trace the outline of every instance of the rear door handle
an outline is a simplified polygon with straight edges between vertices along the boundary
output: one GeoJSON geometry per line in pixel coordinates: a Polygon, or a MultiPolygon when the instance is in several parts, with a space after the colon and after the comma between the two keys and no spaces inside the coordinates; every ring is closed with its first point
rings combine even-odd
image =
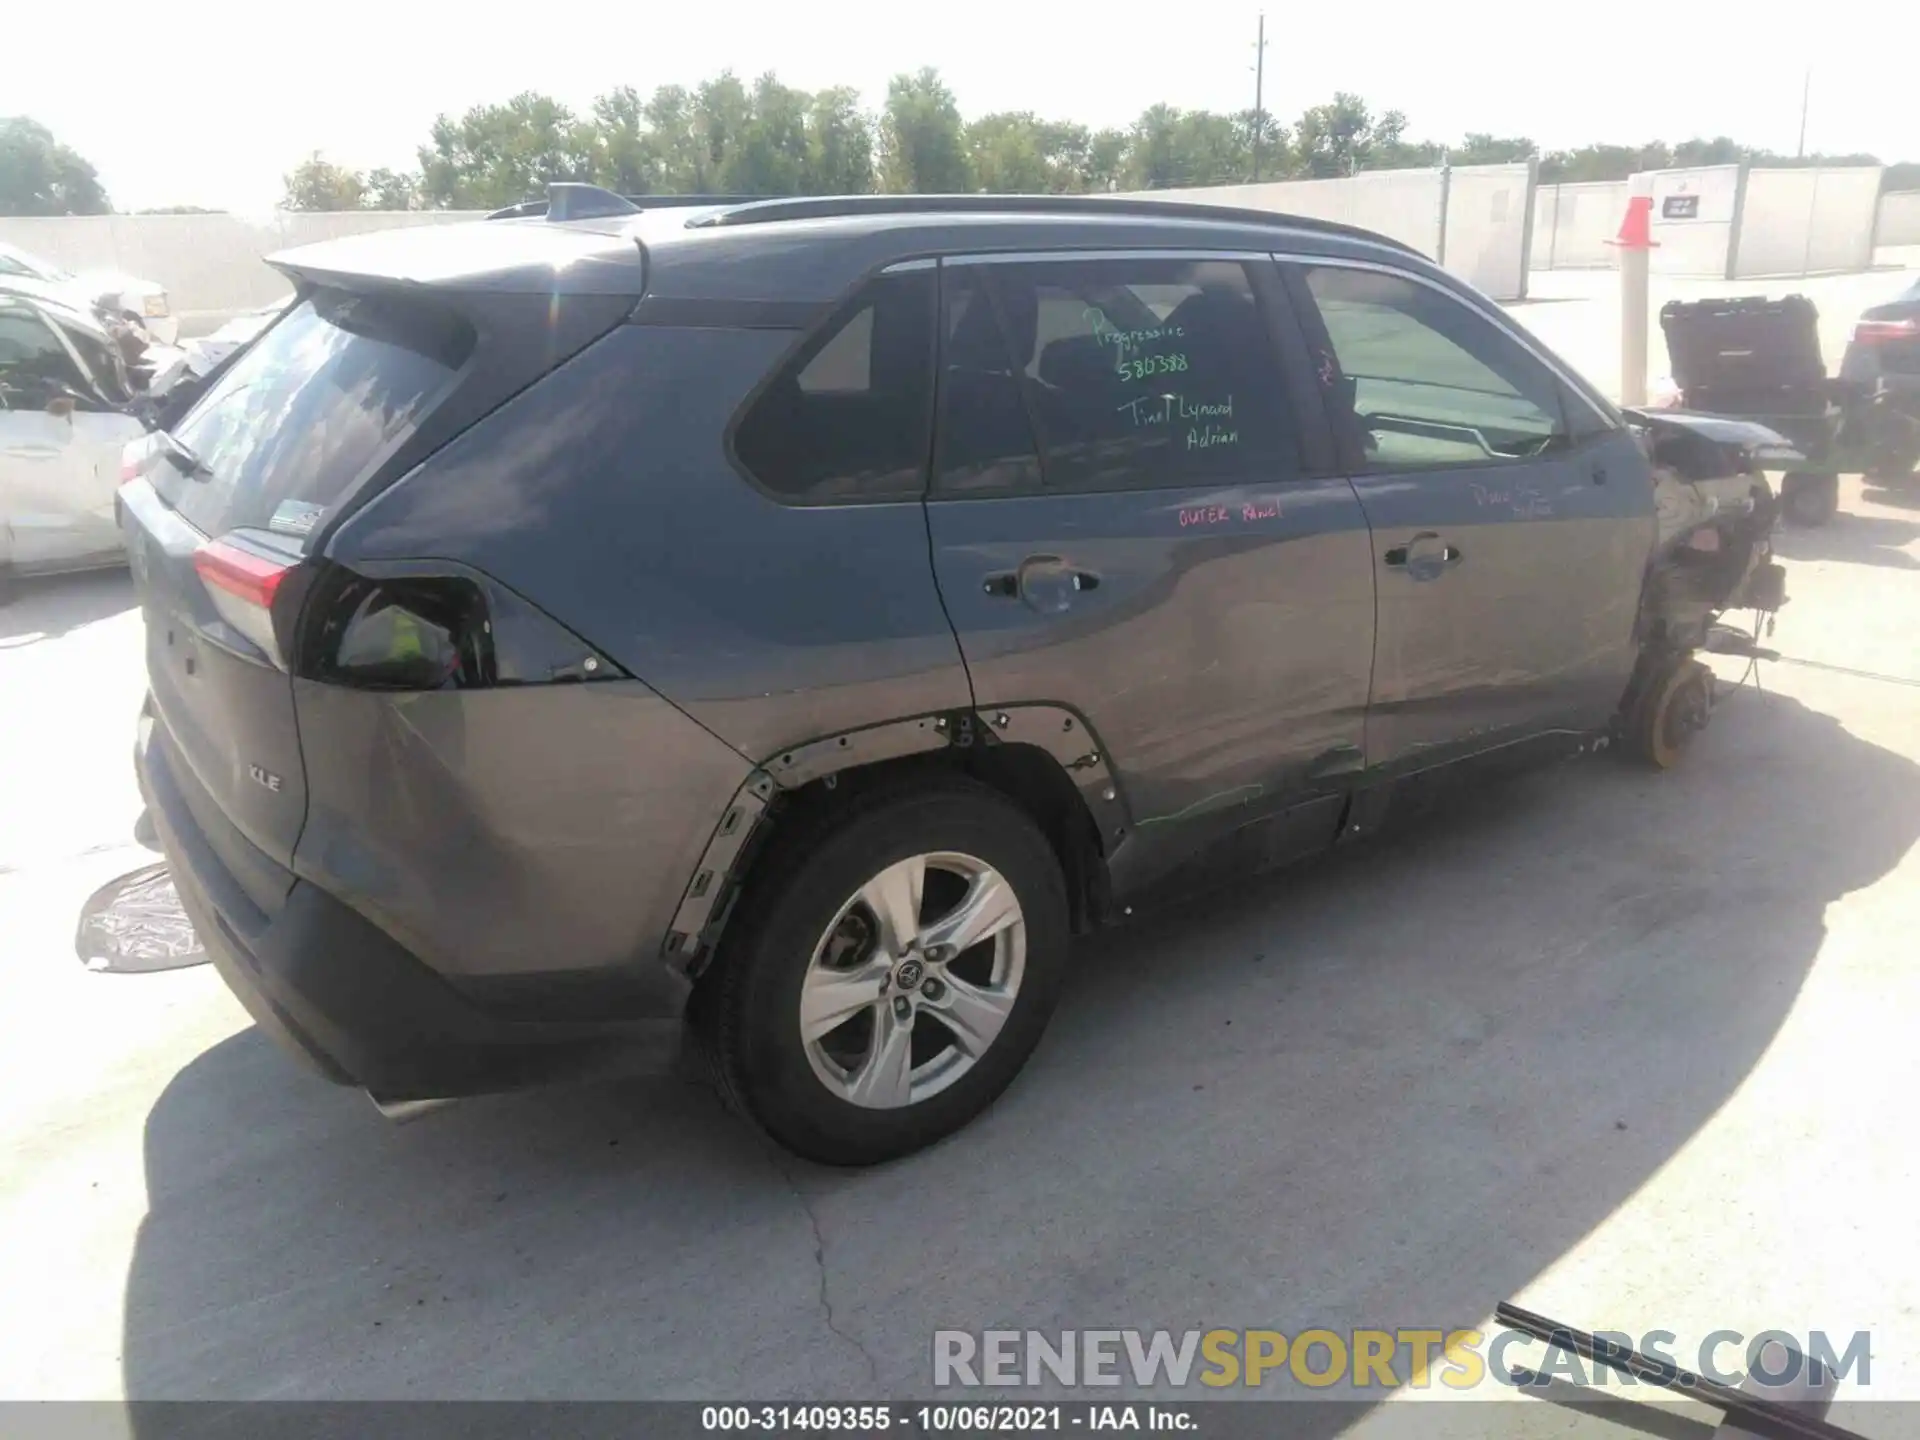
{"type": "Polygon", "coordinates": [[[1408,544],[1389,548],[1383,555],[1384,563],[1391,567],[1404,569],[1415,580],[1431,580],[1464,559],[1460,547],[1442,541],[1436,532],[1420,532],[1408,544]]]}
{"type": "Polygon", "coordinates": [[[998,598],[1018,599],[1043,612],[1058,612],[1070,608],[1076,595],[1098,589],[1101,579],[1097,573],[1074,566],[1055,556],[1034,556],[1024,560],[1018,570],[993,573],[985,577],[982,588],[987,595],[998,598]]]}

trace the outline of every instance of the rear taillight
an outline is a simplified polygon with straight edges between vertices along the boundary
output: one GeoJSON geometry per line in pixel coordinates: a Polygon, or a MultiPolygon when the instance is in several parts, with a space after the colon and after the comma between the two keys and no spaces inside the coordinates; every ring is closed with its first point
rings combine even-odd
{"type": "Polygon", "coordinates": [[[1920,318],[1881,320],[1863,320],[1857,323],[1853,336],[1854,343],[1869,345],[1920,339],[1920,318]]]}
{"type": "Polygon", "coordinates": [[[308,622],[309,638],[302,646],[302,669],[327,682],[366,689],[425,690],[484,687],[494,683],[496,672],[486,598],[475,582],[460,577],[418,577],[377,582],[340,569],[317,598],[308,622]]]}
{"type": "Polygon", "coordinates": [[[222,620],[264,652],[274,664],[285,668],[276,633],[272,606],[277,595],[296,563],[274,559],[224,539],[207,541],[194,553],[193,564],[222,620]]]}

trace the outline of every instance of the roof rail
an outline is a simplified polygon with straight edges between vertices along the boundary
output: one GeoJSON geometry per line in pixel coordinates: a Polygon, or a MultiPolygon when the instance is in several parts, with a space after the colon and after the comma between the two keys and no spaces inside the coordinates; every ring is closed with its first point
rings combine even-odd
{"type": "Polygon", "coordinates": [[[1280,226],[1362,239],[1413,254],[1420,253],[1413,246],[1371,230],[1322,219],[1242,207],[1130,196],[971,194],[939,195],[889,194],[754,200],[687,221],[689,227],[716,227],[848,216],[930,213],[1001,213],[1008,212],[1184,218],[1280,226]]]}
{"type": "Polygon", "coordinates": [[[542,216],[557,221],[624,215],[657,209],[744,205],[762,197],[739,195],[621,195],[601,187],[573,182],[557,182],[549,186],[549,198],[524,201],[495,210],[483,218],[490,220],[542,216]],[[556,204],[555,191],[567,191],[567,196],[556,204]]]}

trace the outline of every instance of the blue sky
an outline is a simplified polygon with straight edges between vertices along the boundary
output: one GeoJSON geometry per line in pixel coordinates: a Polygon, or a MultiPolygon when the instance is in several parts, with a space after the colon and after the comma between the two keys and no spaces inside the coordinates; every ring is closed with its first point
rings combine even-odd
{"type": "MultiPolygon", "coordinates": [[[[865,3],[577,4],[430,6],[410,0],[331,0],[325,5],[94,0],[84,29],[102,43],[64,46],[64,62],[12,67],[0,96],[0,113],[31,114],[93,160],[121,209],[185,202],[257,212],[276,200],[282,175],[311,150],[357,168],[409,165],[434,116],[534,87],[581,108],[613,84],[694,83],[729,66],[747,78],[769,69],[802,88],[851,83],[876,105],[891,74],[931,63],[943,70],[966,115],[1022,108],[1093,125],[1123,124],[1151,102],[1232,110],[1252,104],[1256,5],[1212,0],[1090,4],[964,0],[946,5],[865,3]]],[[[1808,147],[1920,160],[1920,109],[1912,101],[1920,54],[1920,5],[1908,0],[1861,0],[1828,9],[1690,0],[1672,5],[1455,3],[1295,3],[1268,7],[1267,106],[1286,120],[1342,88],[1408,113],[1414,138],[1452,139],[1470,130],[1528,134],[1546,146],[1726,133],[1747,143],[1791,151],[1797,138],[1803,67],[1814,69],[1808,147]],[[1825,13],[1845,23],[1807,24],[1825,13]]]]}

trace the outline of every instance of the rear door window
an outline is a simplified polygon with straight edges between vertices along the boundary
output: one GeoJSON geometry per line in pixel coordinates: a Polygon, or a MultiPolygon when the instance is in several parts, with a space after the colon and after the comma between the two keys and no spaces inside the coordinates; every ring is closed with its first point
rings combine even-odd
{"type": "Polygon", "coordinates": [[[148,472],[163,497],[204,534],[254,527],[305,540],[328,509],[397,444],[444,394],[473,347],[474,335],[465,321],[443,308],[411,297],[354,294],[321,289],[295,307],[227,370],[172,432],[200,460],[205,473],[189,477],[179,465],[163,461],[148,472]]]}
{"type": "Polygon", "coordinates": [[[950,493],[1041,488],[1065,493],[1292,480],[1302,473],[1297,428],[1270,332],[1244,267],[1239,261],[1144,257],[1068,259],[952,266],[944,355],[941,490],[950,493]],[[1037,434],[1042,460],[1036,471],[1019,452],[1023,418],[1037,434]]]}

